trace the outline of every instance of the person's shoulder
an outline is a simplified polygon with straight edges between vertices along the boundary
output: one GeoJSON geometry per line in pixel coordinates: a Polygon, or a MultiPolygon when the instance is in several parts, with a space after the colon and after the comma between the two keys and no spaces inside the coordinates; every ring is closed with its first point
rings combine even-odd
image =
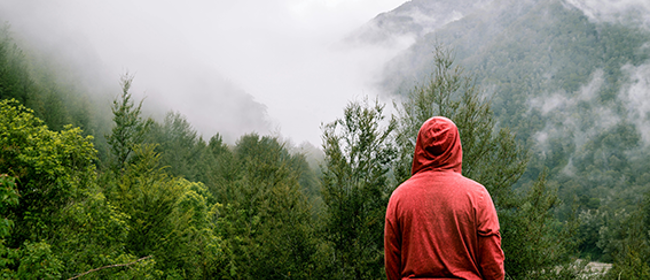
{"type": "Polygon", "coordinates": [[[461,180],[465,181],[466,184],[472,185],[478,187],[485,187],[482,184],[472,179],[459,174],[462,178],[461,180]]]}
{"type": "Polygon", "coordinates": [[[469,189],[475,192],[483,194],[488,194],[488,192],[484,185],[480,183],[462,175],[459,176],[462,177],[461,181],[463,181],[465,186],[469,189]]]}
{"type": "Polygon", "coordinates": [[[399,197],[403,191],[404,192],[407,189],[412,185],[412,182],[410,182],[410,179],[402,183],[396,188],[393,191],[391,195],[391,199],[393,199],[393,197],[399,197]]]}
{"type": "Polygon", "coordinates": [[[395,200],[400,198],[404,196],[407,196],[412,195],[413,190],[419,188],[417,187],[421,187],[421,182],[418,182],[418,175],[415,175],[403,182],[394,190],[393,191],[390,197],[390,200],[395,200]]]}

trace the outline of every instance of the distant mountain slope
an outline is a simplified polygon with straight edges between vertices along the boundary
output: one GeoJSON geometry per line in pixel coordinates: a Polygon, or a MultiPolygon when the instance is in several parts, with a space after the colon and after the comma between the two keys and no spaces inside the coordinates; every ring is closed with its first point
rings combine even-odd
{"type": "Polygon", "coordinates": [[[347,38],[348,42],[379,44],[391,43],[396,37],[405,36],[411,36],[420,37],[438,29],[451,22],[458,20],[492,2],[494,0],[443,0],[439,1],[417,0],[413,0],[408,2],[389,12],[380,14],[372,20],[357,30],[347,38]]]}
{"type": "Polygon", "coordinates": [[[536,0],[453,1],[422,1],[409,2],[391,12],[379,16],[370,24],[382,30],[361,34],[358,39],[370,43],[374,42],[369,34],[384,34],[397,37],[408,33],[417,36],[414,44],[386,65],[381,85],[387,93],[399,96],[430,75],[433,63],[432,47],[439,42],[455,48],[457,62],[475,77],[484,90],[501,125],[515,131],[519,139],[529,144],[533,152],[532,162],[522,181],[533,180],[545,167],[550,170],[551,184],[557,185],[564,200],[569,202],[577,198],[581,209],[616,209],[633,205],[640,199],[639,194],[649,190],[650,181],[650,73],[650,5],[642,1],[536,0]],[[449,22],[432,10],[430,16],[442,20],[428,24],[408,19],[408,11],[425,11],[434,5],[446,5],[443,14],[450,15],[457,10],[465,11],[462,17],[449,22]]]}

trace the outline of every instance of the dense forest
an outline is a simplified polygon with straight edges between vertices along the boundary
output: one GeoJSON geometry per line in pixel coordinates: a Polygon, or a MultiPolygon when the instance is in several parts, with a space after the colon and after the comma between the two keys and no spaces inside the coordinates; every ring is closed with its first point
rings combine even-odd
{"type": "Polygon", "coordinates": [[[109,93],[112,103],[96,96],[16,42],[7,26],[0,36],[0,277],[10,279],[383,279],[383,224],[386,204],[393,189],[408,178],[417,129],[430,116],[441,115],[452,119],[459,128],[464,151],[463,174],[484,184],[493,197],[501,224],[507,279],[648,279],[650,275],[650,202],[648,166],[649,151],[637,115],[629,115],[626,101],[617,95],[642,68],[648,57],[648,33],[614,24],[597,25],[556,1],[531,1],[509,17],[492,14],[502,25],[527,32],[512,32],[477,50],[463,50],[461,40],[480,38],[481,30],[470,30],[465,37],[455,38],[464,21],[446,25],[412,47],[427,49],[427,57],[412,59],[423,63],[400,64],[397,60],[391,67],[418,73],[416,81],[396,74],[386,84],[399,85],[400,96],[394,100],[395,115],[385,114],[385,104],[368,98],[349,102],[339,118],[322,125],[322,156],[308,155],[279,137],[249,133],[228,145],[219,133],[204,139],[182,115],[171,111],[163,119],[152,119],[143,112],[144,100],[135,100],[130,89],[135,77],[126,73],[119,82],[122,91],[109,93]],[[535,21],[535,15],[565,17],[555,22],[557,34],[525,34],[543,29],[549,21],[535,21]],[[592,273],[587,270],[588,259],[614,263],[607,273],[592,273]],[[575,102],[557,106],[546,105],[556,92],[575,102]],[[523,49],[521,41],[560,38],[534,44],[539,49],[523,49]],[[612,123],[601,123],[602,111],[616,117],[612,123]],[[556,69],[554,79],[547,78],[548,69],[556,69]],[[594,97],[584,88],[597,87],[594,97]]]}

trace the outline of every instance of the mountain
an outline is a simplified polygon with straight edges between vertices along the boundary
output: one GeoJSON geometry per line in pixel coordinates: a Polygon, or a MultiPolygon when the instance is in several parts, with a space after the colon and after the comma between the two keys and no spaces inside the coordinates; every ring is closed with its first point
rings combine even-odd
{"type": "MultiPolygon", "coordinates": [[[[558,188],[559,195],[565,203],[558,215],[566,217],[574,205],[585,215],[602,215],[589,226],[596,229],[607,224],[602,217],[613,217],[614,212],[640,205],[643,194],[650,191],[650,67],[650,5],[642,1],[538,0],[435,1],[417,0],[408,2],[392,11],[378,16],[354,34],[350,42],[369,44],[381,44],[404,35],[415,36],[414,43],[385,66],[380,84],[386,93],[397,98],[415,85],[423,83],[432,71],[434,46],[440,43],[454,48],[457,63],[466,69],[466,73],[474,76],[491,105],[500,126],[514,130],[519,140],[531,147],[531,162],[525,175],[520,181],[521,185],[536,179],[543,170],[549,170],[549,184],[558,188]]],[[[596,230],[588,234],[580,248],[600,258],[607,245],[597,245],[596,230]]]]}
{"type": "Polygon", "coordinates": [[[440,28],[449,23],[462,18],[466,15],[471,14],[480,9],[491,2],[491,0],[447,0],[437,1],[416,0],[408,2],[389,12],[380,14],[345,39],[350,43],[390,44],[396,37],[407,36],[421,37],[440,28]]]}

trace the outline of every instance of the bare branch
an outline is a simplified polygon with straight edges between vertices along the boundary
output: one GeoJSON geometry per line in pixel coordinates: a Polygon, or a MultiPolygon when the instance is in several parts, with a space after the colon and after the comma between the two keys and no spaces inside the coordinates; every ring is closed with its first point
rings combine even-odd
{"type": "Polygon", "coordinates": [[[137,263],[138,262],[139,262],[152,257],[150,254],[149,256],[143,257],[135,261],[129,263],[121,264],[116,264],[104,266],[99,268],[95,268],[83,273],[68,279],[68,280],[72,280],[88,274],[94,272],[104,269],[114,267],[120,267],[129,266],[137,263]]]}

